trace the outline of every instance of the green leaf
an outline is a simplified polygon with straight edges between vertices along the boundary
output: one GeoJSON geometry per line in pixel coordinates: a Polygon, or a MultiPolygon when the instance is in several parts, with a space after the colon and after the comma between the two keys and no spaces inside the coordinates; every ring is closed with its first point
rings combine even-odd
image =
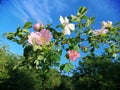
{"type": "Polygon", "coordinates": [[[67,64],[66,64],[64,69],[65,69],[66,72],[69,72],[70,70],[70,66],[67,64]]]}
{"type": "Polygon", "coordinates": [[[38,46],[37,45],[33,43],[33,49],[35,52],[38,48],[38,46]]]}
{"type": "Polygon", "coordinates": [[[74,69],[74,65],[71,63],[69,63],[70,68],[74,69]]]}
{"type": "Polygon", "coordinates": [[[60,25],[57,25],[56,28],[58,28],[62,27],[61,23],[60,25]]]}
{"type": "Polygon", "coordinates": [[[115,53],[113,53],[112,57],[116,58],[117,56],[117,54],[115,53]]]}
{"type": "Polygon", "coordinates": [[[32,68],[33,67],[29,64],[28,63],[28,67],[31,71],[32,68]]]}
{"type": "Polygon", "coordinates": [[[48,29],[53,25],[51,24],[47,24],[46,27],[46,29],[48,29]]]}
{"type": "Polygon", "coordinates": [[[42,48],[40,46],[36,45],[34,41],[33,42],[33,49],[35,52],[38,48],[39,49],[41,50],[42,48]]]}
{"type": "Polygon", "coordinates": [[[38,66],[39,65],[39,61],[37,60],[35,60],[34,63],[38,66]]]}
{"type": "Polygon", "coordinates": [[[40,54],[37,58],[37,60],[44,60],[44,57],[41,55],[40,54]]]}
{"type": "Polygon", "coordinates": [[[86,20],[88,19],[88,16],[83,15],[85,16],[81,17],[86,20]]]}
{"type": "Polygon", "coordinates": [[[19,65],[18,64],[14,66],[13,69],[13,70],[17,69],[17,68],[19,65]]]}
{"type": "Polygon", "coordinates": [[[80,46],[76,45],[72,48],[75,50],[79,52],[79,47],[80,46]]]}
{"type": "Polygon", "coordinates": [[[65,64],[62,64],[60,67],[60,71],[64,70],[65,64]]]}
{"type": "Polygon", "coordinates": [[[87,8],[83,6],[79,8],[78,14],[82,16],[86,14],[87,12],[87,8]]]}
{"type": "Polygon", "coordinates": [[[23,28],[28,29],[32,27],[32,23],[30,22],[26,22],[24,26],[23,27],[23,28]]]}
{"type": "Polygon", "coordinates": [[[11,40],[14,39],[15,39],[15,33],[13,32],[9,33],[6,33],[7,39],[11,40]]]}
{"type": "Polygon", "coordinates": [[[60,55],[56,53],[53,53],[51,56],[52,61],[55,63],[59,63],[60,61],[60,55]]]}
{"type": "Polygon", "coordinates": [[[60,55],[56,53],[55,55],[56,61],[60,61],[60,55]]]}
{"type": "Polygon", "coordinates": [[[93,24],[95,20],[95,17],[91,16],[93,17],[91,17],[88,19],[92,22],[90,23],[93,24]]]}
{"type": "Polygon", "coordinates": [[[111,53],[112,51],[111,47],[110,49],[109,47],[108,52],[111,53]]]}
{"type": "Polygon", "coordinates": [[[23,29],[23,32],[28,33],[29,33],[29,30],[27,29],[23,29]]]}
{"type": "Polygon", "coordinates": [[[105,34],[101,34],[101,37],[105,37],[107,35],[105,34]]]}

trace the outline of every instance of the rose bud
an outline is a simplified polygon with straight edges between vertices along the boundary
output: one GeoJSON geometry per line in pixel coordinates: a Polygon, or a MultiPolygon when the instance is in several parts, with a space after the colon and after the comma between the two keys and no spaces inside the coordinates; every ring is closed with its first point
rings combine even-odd
{"type": "Polygon", "coordinates": [[[34,25],[34,30],[39,31],[43,29],[44,27],[44,25],[40,23],[38,23],[34,25]]]}

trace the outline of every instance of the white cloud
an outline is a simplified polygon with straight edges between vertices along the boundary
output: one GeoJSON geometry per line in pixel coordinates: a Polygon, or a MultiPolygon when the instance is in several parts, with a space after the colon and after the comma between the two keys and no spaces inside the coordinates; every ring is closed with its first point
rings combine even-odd
{"type": "Polygon", "coordinates": [[[8,4],[10,8],[12,13],[16,16],[20,18],[22,17],[29,18],[29,16],[22,8],[18,2],[14,1],[14,3],[8,0],[8,3],[6,4],[8,4]]]}
{"type": "Polygon", "coordinates": [[[67,3],[66,5],[62,0],[8,0],[8,3],[7,3],[10,8],[10,10],[15,16],[19,18],[23,21],[25,22],[26,21],[43,22],[41,23],[52,23],[52,20],[51,13],[65,11],[63,10],[67,7],[67,3]]]}

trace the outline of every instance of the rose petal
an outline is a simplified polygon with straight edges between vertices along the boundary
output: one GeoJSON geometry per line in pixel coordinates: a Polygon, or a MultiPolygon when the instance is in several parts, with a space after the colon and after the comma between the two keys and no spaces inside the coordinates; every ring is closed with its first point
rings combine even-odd
{"type": "Polygon", "coordinates": [[[68,18],[66,17],[65,16],[64,23],[66,24],[70,23],[69,22],[68,18]]]}
{"type": "Polygon", "coordinates": [[[71,30],[75,30],[75,25],[71,23],[69,24],[68,25],[69,29],[71,30]]]}
{"type": "Polygon", "coordinates": [[[62,16],[60,16],[60,20],[59,18],[61,24],[64,24],[64,20],[62,16]]]}
{"type": "Polygon", "coordinates": [[[70,29],[66,26],[63,31],[64,35],[70,35],[70,29]]]}

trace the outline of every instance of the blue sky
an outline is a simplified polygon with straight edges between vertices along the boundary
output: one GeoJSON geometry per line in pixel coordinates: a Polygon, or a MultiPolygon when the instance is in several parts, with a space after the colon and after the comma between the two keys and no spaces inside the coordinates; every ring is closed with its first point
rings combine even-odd
{"type": "MultiPolygon", "coordinates": [[[[96,18],[96,19],[94,26],[92,27],[96,29],[101,27],[100,22],[104,20],[105,21],[110,20],[114,22],[112,23],[120,21],[120,0],[0,0],[1,1],[0,6],[0,35],[1,35],[6,32],[12,32],[16,31],[17,26],[20,25],[22,26],[26,21],[31,21],[34,23],[40,22],[45,24],[50,23],[54,25],[60,24],[59,23],[59,16],[67,16],[73,14],[73,15],[76,14],[77,11],[80,6],[85,6],[88,8],[88,12],[87,15],[90,16],[95,16],[96,18]]],[[[1,39],[0,40],[2,40],[2,43],[6,43],[6,44],[10,45],[11,51],[18,54],[22,54],[22,47],[18,45],[17,44],[4,39],[1,39]]]]}

